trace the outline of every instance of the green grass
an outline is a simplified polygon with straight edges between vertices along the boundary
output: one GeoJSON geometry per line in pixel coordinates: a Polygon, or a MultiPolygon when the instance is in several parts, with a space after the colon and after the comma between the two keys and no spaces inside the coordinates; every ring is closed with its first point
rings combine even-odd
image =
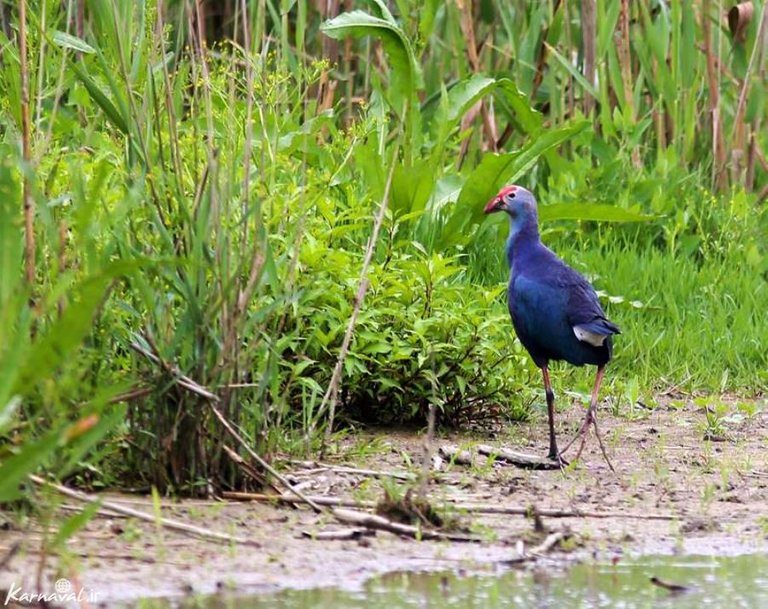
{"type": "MultiPolygon", "coordinates": [[[[736,391],[750,395],[766,389],[766,289],[768,219],[759,198],[768,178],[754,151],[733,155],[752,132],[756,147],[766,148],[764,89],[751,59],[759,44],[756,17],[739,43],[690,3],[632,2],[627,38],[614,42],[621,20],[619,0],[599,1],[595,37],[583,40],[584,18],[570,3],[486,2],[472,13],[454,3],[374,2],[349,15],[319,15],[308,0],[288,4],[282,13],[274,2],[250,3],[246,20],[230,2],[232,21],[222,24],[205,13],[207,47],[189,30],[187,2],[170,2],[161,22],[155,2],[88,2],[81,38],[59,2],[32,5],[27,24],[28,62],[20,62],[15,7],[0,42],[0,147],[6,160],[0,169],[1,227],[0,335],[0,469],[9,476],[0,500],[18,497],[18,483],[39,468],[82,484],[152,484],[166,492],[204,492],[210,481],[225,488],[246,482],[223,450],[232,442],[212,416],[209,401],[178,380],[182,374],[217,393],[222,412],[260,453],[282,448],[314,453],[329,422],[328,390],[358,294],[365,252],[380,205],[388,206],[368,275],[370,281],[342,368],[337,421],[422,424],[431,404],[444,424],[462,426],[487,416],[523,418],[542,400],[539,374],[514,337],[503,300],[505,223],[483,217],[482,206],[501,184],[518,180],[538,193],[545,241],[616,301],[606,300],[609,313],[622,328],[608,386],[619,401],[678,385],[692,391],[736,391]],[[24,179],[37,210],[28,216],[35,237],[33,285],[25,285],[21,195],[24,179]],[[712,106],[727,137],[713,154],[712,106]],[[594,51],[597,85],[589,83],[585,51],[594,51]],[[729,70],[709,81],[707,58],[729,70]],[[22,104],[21,74],[27,75],[29,106],[22,104]],[[466,41],[483,41],[476,59],[466,41]],[[24,136],[24,110],[34,128],[24,136]]],[[[558,391],[588,392],[593,371],[564,367],[555,376],[558,391]]]]}

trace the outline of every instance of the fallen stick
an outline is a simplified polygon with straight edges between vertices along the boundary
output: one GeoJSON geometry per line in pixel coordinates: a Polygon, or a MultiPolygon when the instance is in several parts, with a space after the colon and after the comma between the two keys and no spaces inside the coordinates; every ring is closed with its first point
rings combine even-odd
{"type": "Polygon", "coordinates": [[[343,530],[314,532],[305,530],[301,532],[302,536],[318,541],[341,540],[347,540],[358,539],[363,536],[375,535],[375,531],[367,528],[352,528],[343,530]]]}
{"type": "Polygon", "coordinates": [[[523,550],[519,550],[519,556],[501,562],[506,565],[514,565],[524,563],[542,557],[548,553],[571,534],[565,531],[557,531],[550,534],[538,545],[527,552],[523,550]]]}
{"type": "Polygon", "coordinates": [[[462,465],[473,466],[475,461],[474,457],[471,451],[467,450],[460,450],[456,445],[445,445],[439,447],[438,451],[441,456],[452,463],[462,465]]]}
{"type": "MultiPolygon", "coordinates": [[[[512,515],[531,516],[535,512],[542,517],[555,518],[620,518],[644,520],[660,520],[667,521],[676,520],[678,516],[671,514],[636,513],[630,512],[606,512],[584,511],[576,509],[546,508],[468,503],[464,504],[448,500],[445,506],[455,510],[464,511],[468,513],[494,515],[512,515]]],[[[226,491],[222,493],[222,498],[239,501],[273,502],[282,503],[297,503],[296,499],[283,496],[243,492],[226,491]]],[[[358,501],[326,496],[311,496],[312,500],[319,505],[334,507],[344,507],[360,509],[372,509],[376,507],[376,502],[370,501],[358,501]]]]}
{"type": "Polygon", "coordinates": [[[560,542],[567,538],[570,534],[563,531],[557,531],[548,535],[541,544],[533,548],[529,553],[533,556],[540,556],[545,554],[552,550],[556,546],[560,544],[560,542]]]}
{"type": "Polygon", "coordinates": [[[391,472],[380,470],[376,470],[337,465],[312,461],[306,461],[288,460],[287,462],[293,465],[297,465],[312,470],[311,473],[319,473],[325,470],[341,473],[345,473],[375,477],[389,477],[404,480],[412,480],[416,479],[416,475],[408,472],[391,472]]]}
{"type": "Polygon", "coordinates": [[[341,522],[365,527],[371,529],[383,530],[398,535],[414,539],[433,540],[445,540],[461,542],[482,542],[484,538],[477,536],[436,531],[391,521],[378,515],[353,510],[337,508],[332,510],[332,514],[341,522]]]}
{"type": "MultiPolygon", "coordinates": [[[[96,515],[101,517],[108,518],[117,518],[119,519],[128,518],[128,516],[124,514],[119,513],[104,509],[99,511],[96,515]]],[[[69,512],[81,512],[82,510],[78,505],[64,504],[60,506],[59,505],[59,509],[69,512]]]]}
{"type": "Polygon", "coordinates": [[[576,509],[527,507],[519,506],[505,506],[482,504],[464,504],[454,503],[453,508],[460,510],[464,510],[470,513],[479,513],[493,515],[523,515],[528,516],[533,514],[534,510],[538,515],[551,518],[593,518],[597,519],[610,518],[620,518],[644,520],[656,520],[671,521],[680,517],[672,514],[662,514],[627,512],[610,512],[588,511],[576,509]]]}
{"type": "MultiPolygon", "coordinates": [[[[301,503],[294,498],[290,498],[284,495],[276,495],[235,491],[223,491],[221,494],[222,498],[237,501],[246,501],[284,503],[301,503]]],[[[336,507],[344,507],[362,509],[374,509],[376,506],[376,502],[370,501],[357,501],[325,496],[311,496],[312,501],[321,506],[336,507]]]]}
{"type": "MultiPolygon", "coordinates": [[[[105,509],[123,514],[142,520],[160,525],[166,528],[194,535],[205,539],[250,545],[260,547],[260,545],[252,540],[233,536],[174,520],[153,515],[109,501],[102,501],[101,506],[105,509]]],[[[35,475],[30,475],[29,478],[37,485],[51,487],[61,494],[85,503],[99,503],[99,498],[43,479],[35,475]]]]}
{"type": "Polygon", "coordinates": [[[499,447],[493,447],[489,445],[479,445],[477,448],[479,453],[486,456],[491,456],[505,461],[519,467],[529,469],[553,470],[560,469],[560,464],[555,460],[526,454],[499,447]]]}
{"type": "Polygon", "coordinates": [[[286,478],[280,474],[251,448],[239,434],[234,429],[228,421],[214,405],[213,401],[209,401],[209,406],[213,412],[225,428],[249,454],[263,468],[284,485],[289,492],[295,495],[303,502],[308,504],[317,514],[323,511],[321,507],[288,482],[286,478]]]}

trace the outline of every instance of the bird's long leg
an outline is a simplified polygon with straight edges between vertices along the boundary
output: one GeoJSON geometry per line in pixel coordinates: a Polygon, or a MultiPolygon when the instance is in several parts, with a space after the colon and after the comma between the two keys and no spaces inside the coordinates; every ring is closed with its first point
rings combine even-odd
{"type": "Polygon", "coordinates": [[[594,426],[597,439],[602,453],[611,471],[616,471],[608,457],[597,426],[597,420],[596,413],[599,391],[605,371],[604,367],[599,367],[598,369],[589,407],[583,423],[577,435],[571,441],[562,452],[567,451],[577,438],[581,438],[581,442],[575,459],[578,460],[586,443],[587,433],[590,423],[594,426]]]}
{"type": "Polygon", "coordinates": [[[593,415],[592,423],[595,429],[595,434],[600,448],[603,456],[611,471],[615,473],[615,469],[612,464],[608,456],[603,443],[602,438],[599,432],[597,424],[596,411],[593,415]]]}
{"type": "Polygon", "coordinates": [[[563,466],[568,464],[561,456],[561,454],[557,447],[554,425],[554,402],[555,398],[551,385],[548,368],[546,365],[541,368],[542,371],[547,405],[549,429],[549,438],[550,444],[549,449],[548,458],[552,460],[556,460],[563,466]]]}

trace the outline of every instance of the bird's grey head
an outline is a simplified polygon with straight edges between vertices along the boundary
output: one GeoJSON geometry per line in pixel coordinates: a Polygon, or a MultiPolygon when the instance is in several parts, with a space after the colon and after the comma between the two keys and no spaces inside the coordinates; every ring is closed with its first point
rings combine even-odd
{"type": "Polygon", "coordinates": [[[486,214],[505,211],[510,218],[511,231],[510,236],[513,240],[517,235],[526,232],[538,234],[537,226],[538,222],[536,199],[533,194],[525,188],[515,185],[504,186],[496,196],[487,203],[484,210],[486,214]]]}

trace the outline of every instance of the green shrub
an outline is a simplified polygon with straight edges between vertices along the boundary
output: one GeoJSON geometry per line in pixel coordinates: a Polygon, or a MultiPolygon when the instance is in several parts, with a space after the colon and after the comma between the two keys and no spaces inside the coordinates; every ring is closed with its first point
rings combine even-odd
{"type": "MultiPolygon", "coordinates": [[[[522,394],[532,366],[513,334],[502,295],[506,287],[482,288],[455,279],[462,270],[459,260],[417,250],[413,255],[398,253],[371,268],[370,287],[344,367],[341,397],[341,415],[349,419],[375,423],[425,423],[429,403],[435,403],[440,422],[456,427],[500,416],[523,418],[527,413],[522,394]]],[[[290,351],[283,354],[284,365],[290,365],[286,389],[291,396],[312,377],[311,386],[319,397],[327,384],[352,306],[360,262],[359,257],[316,243],[302,252],[302,274],[300,295],[290,321],[291,332],[298,338],[290,351]]]]}

